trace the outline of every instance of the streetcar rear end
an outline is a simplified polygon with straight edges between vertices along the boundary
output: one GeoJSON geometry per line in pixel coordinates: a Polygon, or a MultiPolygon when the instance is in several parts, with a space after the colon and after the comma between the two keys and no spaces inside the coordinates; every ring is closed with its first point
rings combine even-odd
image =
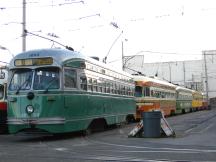
{"type": "Polygon", "coordinates": [[[7,133],[7,76],[8,76],[6,67],[5,66],[1,66],[3,67],[0,67],[0,133],[7,133]]]}

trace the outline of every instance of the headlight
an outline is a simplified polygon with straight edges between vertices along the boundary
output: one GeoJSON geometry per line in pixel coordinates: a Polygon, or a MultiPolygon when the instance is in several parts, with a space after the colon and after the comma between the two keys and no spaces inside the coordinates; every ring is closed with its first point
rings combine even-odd
{"type": "Polygon", "coordinates": [[[34,111],[34,107],[32,105],[28,105],[26,108],[26,112],[29,114],[32,114],[34,111]]]}

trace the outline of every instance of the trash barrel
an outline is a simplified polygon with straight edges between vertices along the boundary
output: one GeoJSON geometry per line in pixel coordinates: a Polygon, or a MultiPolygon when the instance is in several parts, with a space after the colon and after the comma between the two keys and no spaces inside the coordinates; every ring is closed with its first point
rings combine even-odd
{"type": "Polygon", "coordinates": [[[143,123],[143,136],[147,138],[153,138],[160,137],[161,135],[161,116],[162,116],[160,111],[154,111],[150,112],[144,112],[142,113],[143,123]]]}

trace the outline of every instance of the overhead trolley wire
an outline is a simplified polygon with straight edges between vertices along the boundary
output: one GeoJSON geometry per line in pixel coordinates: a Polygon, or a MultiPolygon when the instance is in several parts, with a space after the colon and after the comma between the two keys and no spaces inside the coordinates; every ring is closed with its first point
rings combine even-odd
{"type": "Polygon", "coordinates": [[[134,55],[142,55],[139,53],[146,53],[159,54],[174,55],[203,55],[200,53],[201,54],[195,53],[184,53],[170,52],[165,52],[155,51],[147,50],[144,50],[140,51],[134,55]]]}
{"type": "MultiPolygon", "coordinates": [[[[26,2],[27,5],[32,5],[30,6],[36,8],[45,7],[59,7],[67,5],[71,5],[81,3],[79,4],[83,4],[86,3],[82,0],[78,1],[65,2],[53,4],[47,4],[41,5],[39,3],[42,1],[32,2],[26,2]],[[37,5],[38,3],[39,5],[37,5]]],[[[20,9],[24,7],[21,5],[21,2],[19,6],[0,6],[0,10],[15,9],[20,9]]]]}

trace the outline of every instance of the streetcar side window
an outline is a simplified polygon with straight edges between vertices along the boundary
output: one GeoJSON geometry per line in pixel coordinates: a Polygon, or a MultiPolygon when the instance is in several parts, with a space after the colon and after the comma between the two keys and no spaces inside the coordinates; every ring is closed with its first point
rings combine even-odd
{"type": "Polygon", "coordinates": [[[125,95],[125,86],[123,85],[121,85],[121,94],[124,95],[125,95]]]}
{"type": "Polygon", "coordinates": [[[80,86],[82,90],[87,90],[87,78],[85,76],[81,76],[80,79],[80,86]]]}
{"type": "Polygon", "coordinates": [[[106,83],[105,79],[102,79],[102,92],[105,93],[106,93],[106,83]]]}
{"type": "Polygon", "coordinates": [[[118,94],[118,84],[116,82],[114,86],[115,94],[118,94]]]}
{"type": "Polygon", "coordinates": [[[100,77],[98,81],[97,79],[98,88],[98,92],[103,92],[103,85],[101,80],[100,77]]]}
{"type": "Polygon", "coordinates": [[[114,84],[115,83],[111,82],[111,93],[114,94],[115,94],[115,91],[114,84]]]}
{"type": "Polygon", "coordinates": [[[64,86],[68,88],[76,88],[77,86],[77,84],[76,79],[77,81],[77,75],[75,70],[71,69],[65,69],[64,74],[64,80],[65,78],[64,86]]]}
{"type": "Polygon", "coordinates": [[[108,81],[106,81],[106,93],[110,93],[110,82],[108,81]]]}
{"type": "Polygon", "coordinates": [[[92,82],[93,84],[92,78],[89,77],[87,81],[88,87],[88,91],[93,91],[93,86],[92,82]]]}
{"type": "Polygon", "coordinates": [[[140,86],[136,86],[135,89],[135,97],[142,97],[142,87],[140,86]]]}
{"type": "Polygon", "coordinates": [[[144,96],[150,96],[150,88],[148,87],[144,87],[144,96]]]}
{"type": "Polygon", "coordinates": [[[94,79],[92,80],[93,84],[93,91],[97,92],[98,91],[97,80],[98,79],[94,79]]]}

